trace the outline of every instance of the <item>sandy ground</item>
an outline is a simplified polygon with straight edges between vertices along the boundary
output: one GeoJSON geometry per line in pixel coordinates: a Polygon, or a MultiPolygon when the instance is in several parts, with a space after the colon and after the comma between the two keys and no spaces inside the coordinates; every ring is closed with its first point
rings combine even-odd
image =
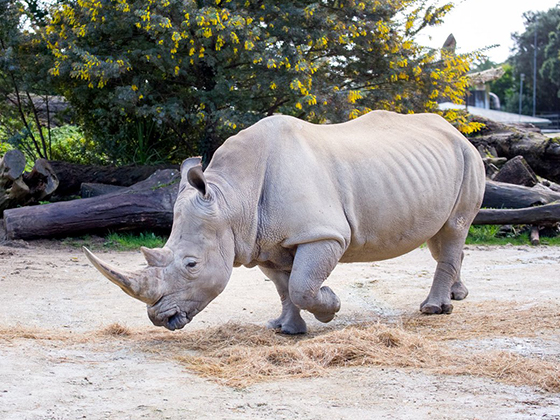
{"type": "MultiPolygon", "coordinates": [[[[560,419],[560,394],[546,391],[534,386],[513,386],[484,377],[437,375],[418,369],[400,369],[392,367],[359,367],[331,369],[325,376],[310,378],[291,378],[258,383],[241,389],[225,386],[214,380],[197,376],[171,354],[151,353],[143,346],[131,345],[119,338],[85,339],[115,323],[150,334],[159,332],[149,321],[143,304],[130,298],[96,272],[79,249],[53,242],[39,242],[23,248],[0,245],[0,419],[384,419],[560,419]]],[[[524,308],[547,305],[560,311],[560,247],[474,247],[467,248],[462,275],[470,291],[468,299],[456,303],[452,317],[471,305],[498,302],[524,308]]],[[[435,264],[424,247],[402,257],[384,262],[339,265],[327,282],[341,298],[343,308],[328,328],[334,331],[359,322],[373,322],[417,313],[419,304],[428,293],[435,264]]],[[[186,330],[203,329],[229,322],[261,325],[279,313],[279,300],[273,285],[258,269],[236,268],[227,289],[183,330],[169,334],[185,334],[186,330]]],[[[454,343],[466,352],[496,349],[542,358],[560,365],[560,328],[558,324],[558,329],[526,336],[488,337],[454,343]]],[[[144,263],[139,252],[109,252],[101,250],[98,254],[107,261],[132,269],[144,263]]],[[[325,328],[306,313],[309,330],[325,328]]]]}

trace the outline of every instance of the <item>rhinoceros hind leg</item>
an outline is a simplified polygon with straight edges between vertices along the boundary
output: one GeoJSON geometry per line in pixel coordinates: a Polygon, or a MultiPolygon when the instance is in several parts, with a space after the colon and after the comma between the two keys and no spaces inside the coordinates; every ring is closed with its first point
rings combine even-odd
{"type": "Polygon", "coordinates": [[[305,334],[307,330],[306,324],[300,314],[300,309],[290,300],[288,283],[290,274],[284,271],[269,269],[261,267],[260,269],[273,281],[280,296],[282,304],[282,311],[280,317],[267,321],[267,327],[271,329],[279,330],[283,333],[292,335],[299,334],[305,334]]]}
{"type": "Polygon", "coordinates": [[[340,301],[336,294],[327,286],[321,286],[334,268],[342,255],[343,251],[338,242],[326,240],[299,245],[295,255],[293,266],[289,282],[289,292],[291,300],[297,306],[314,314],[316,319],[325,323],[331,321],[340,309],[340,301]]]}
{"type": "Polygon", "coordinates": [[[450,299],[460,300],[467,296],[468,292],[466,288],[460,279],[460,273],[463,257],[463,251],[464,241],[467,233],[463,227],[458,227],[453,223],[448,221],[440,231],[432,238],[427,242],[432,255],[437,262],[437,265],[431,289],[427,298],[420,306],[421,312],[425,314],[448,314],[452,312],[453,306],[450,299]]]}

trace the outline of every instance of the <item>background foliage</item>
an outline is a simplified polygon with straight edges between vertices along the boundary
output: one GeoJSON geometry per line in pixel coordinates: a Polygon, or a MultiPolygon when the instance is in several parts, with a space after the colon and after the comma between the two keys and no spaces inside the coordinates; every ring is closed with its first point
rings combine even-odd
{"type": "MultiPolygon", "coordinates": [[[[415,36],[427,26],[439,24],[453,4],[436,5],[424,0],[349,1],[334,0],[281,2],[266,0],[53,0],[43,4],[38,0],[0,1],[0,150],[19,146],[32,160],[38,157],[100,163],[151,163],[182,160],[186,156],[202,154],[207,162],[216,148],[228,137],[269,114],[282,113],[317,122],[339,122],[356,117],[372,109],[387,109],[399,112],[438,112],[437,101],[446,100],[461,103],[467,87],[466,74],[477,53],[462,55],[428,49],[416,44],[415,36]],[[72,113],[55,121],[39,109],[52,102],[56,94],[70,102],[72,113]],[[69,130],[54,129],[56,124],[74,123],[69,130]]],[[[544,12],[525,14],[526,31],[514,36],[517,47],[505,66],[506,75],[491,85],[507,111],[518,112],[519,73],[526,73],[523,95],[524,113],[531,114],[533,33],[538,28],[538,69],[537,112],[557,112],[560,108],[560,7],[544,12]]],[[[457,111],[446,111],[445,117],[466,134],[479,127],[457,111]]]]}
{"type": "Polygon", "coordinates": [[[511,34],[515,44],[512,56],[502,65],[507,72],[504,76],[491,84],[491,90],[503,100],[503,109],[509,112],[517,113],[519,108],[520,74],[525,74],[522,96],[522,114],[532,115],[533,105],[532,95],[534,83],[533,77],[534,41],[535,29],[537,33],[537,87],[536,108],[537,114],[544,113],[560,113],[560,6],[544,12],[529,12],[524,15],[525,32],[511,34]]]}
{"type": "MultiPolygon", "coordinates": [[[[443,98],[461,102],[467,85],[466,74],[473,56],[427,50],[414,41],[415,35],[425,27],[439,23],[452,5],[435,6],[419,0],[353,1],[334,0],[281,2],[261,0],[66,0],[54,7],[43,37],[55,59],[49,73],[56,81],[58,88],[70,102],[85,133],[115,162],[166,160],[179,160],[188,155],[201,154],[207,162],[213,152],[226,138],[262,118],[277,112],[317,122],[338,122],[356,117],[372,109],[389,109],[401,112],[438,112],[436,100],[443,98]]],[[[446,116],[466,132],[478,128],[462,115],[452,111],[446,116]]]]}
{"type": "Polygon", "coordinates": [[[51,148],[51,138],[50,134],[51,122],[47,117],[48,113],[42,114],[40,107],[48,109],[50,96],[55,92],[48,70],[53,66],[54,58],[49,52],[46,45],[40,38],[41,26],[45,24],[45,13],[34,0],[27,2],[0,0],[0,132],[4,142],[20,148],[31,158],[50,158],[51,148]]]}

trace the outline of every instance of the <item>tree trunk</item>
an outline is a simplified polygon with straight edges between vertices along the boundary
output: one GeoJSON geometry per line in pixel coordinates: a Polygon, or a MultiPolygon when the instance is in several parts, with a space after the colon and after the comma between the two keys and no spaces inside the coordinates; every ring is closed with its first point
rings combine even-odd
{"type": "Polygon", "coordinates": [[[122,167],[83,165],[76,164],[60,161],[49,161],[60,182],[59,186],[56,192],[56,196],[80,195],[81,183],[97,183],[122,186],[131,186],[141,181],[146,179],[156,171],[160,169],[179,169],[178,165],[137,166],[131,165],[122,167]]]}
{"type": "Polygon", "coordinates": [[[560,199],[560,193],[544,189],[547,187],[542,187],[542,189],[536,187],[530,188],[522,186],[491,181],[486,181],[486,187],[482,207],[491,208],[523,208],[550,203],[560,199]]]}
{"type": "Polygon", "coordinates": [[[7,239],[32,239],[79,235],[90,233],[102,234],[110,231],[152,230],[169,232],[172,224],[174,203],[178,193],[180,174],[178,170],[160,170],[144,181],[122,191],[91,198],[54,203],[44,205],[11,209],[4,212],[4,228],[7,239]]]}
{"type": "Polygon", "coordinates": [[[482,131],[481,135],[468,139],[480,150],[486,150],[492,155],[496,157],[504,157],[511,159],[517,156],[523,156],[529,165],[537,175],[560,184],[560,142],[558,138],[552,139],[547,137],[541,133],[527,128],[508,126],[494,122],[476,118],[487,125],[486,129],[482,131]]]}

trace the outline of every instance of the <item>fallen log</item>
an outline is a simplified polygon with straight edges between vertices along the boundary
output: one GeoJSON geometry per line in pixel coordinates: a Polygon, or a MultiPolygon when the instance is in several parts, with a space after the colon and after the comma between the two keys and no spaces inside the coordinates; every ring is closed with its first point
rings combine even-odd
{"type": "Polygon", "coordinates": [[[554,224],[560,222],[560,202],[555,202],[550,204],[534,207],[518,209],[481,209],[473,221],[473,225],[496,224],[531,224],[535,225],[550,224],[554,224]]]}
{"type": "Polygon", "coordinates": [[[178,193],[180,174],[179,170],[159,170],[147,179],[132,186],[123,191],[90,198],[5,210],[4,215],[4,231],[7,239],[32,239],[79,235],[90,233],[102,234],[111,231],[151,230],[156,231],[169,231],[172,224],[174,203],[178,193]]]}
{"type": "Polygon", "coordinates": [[[0,212],[4,209],[15,206],[29,194],[29,189],[23,181],[21,177],[25,168],[26,163],[24,154],[18,150],[9,150],[0,160],[0,212]]]}
{"type": "Polygon", "coordinates": [[[25,183],[29,188],[30,197],[24,205],[32,203],[37,203],[52,194],[59,187],[59,180],[47,160],[43,159],[38,159],[31,171],[23,174],[23,179],[25,183]]]}
{"type": "Polygon", "coordinates": [[[122,192],[126,187],[114,185],[97,183],[82,183],[81,188],[80,194],[81,198],[88,198],[113,193],[120,191],[122,192]]]}
{"type": "Polygon", "coordinates": [[[164,169],[178,169],[179,165],[153,165],[139,166],[131,165],[119,167],[109,166],[83,165],[76,164],[60,161],[49,161],[54,172],[57,176],[60,182],[59,186],[56,192],[56,196],[61,196],[80,195],[81,183],[96,183],[123,186],[128,187],[146,179],[157,170],[164,169]]]}
{"type": "Polygon", "coordinates": [[[532,187],[538,184],[537,176],[522,156],[517,156],[508,160],[496,174],[493,178],[494,181],[530,187],[532,187]]]}
{"type": "Polygon", "coordinates": [[[470,137],[469,141],[475,145],[479,150],[487,150],[495,157],[504,157],[511,159],[519,155],[523,156],[529,165],[537,175],[560,184],[560,142],[558,138],[552,139],[544,135],[537,130],[516,126],[511,126],[498,123],[484,119],[480,117],[476,117],[475,119],[486,124],[486,128],[482,130],[481,134],[474,137],[470,137]]]}
{"type": "Polygon", "coordinates": [[[0,160],[0,214],[4,209],[32,204],[36,204],[47,197],[55,191],[58,186],[58,180],[47,160],[42,159],[38,159],[30,172],[24,172],[26,164],[25,157],[21,151],[17,150],[9,150],[0,160]]]}
{"type": "Polygon", "coordinates": [[[482,205],[483,208],[523,208],[551,203],[560,199],[560,193],[550,190],[545,189],[545,187],[537,188],[535,187],[531,188],[523,186],[492,181],[487,180],[484,197],[482,205]]]}

